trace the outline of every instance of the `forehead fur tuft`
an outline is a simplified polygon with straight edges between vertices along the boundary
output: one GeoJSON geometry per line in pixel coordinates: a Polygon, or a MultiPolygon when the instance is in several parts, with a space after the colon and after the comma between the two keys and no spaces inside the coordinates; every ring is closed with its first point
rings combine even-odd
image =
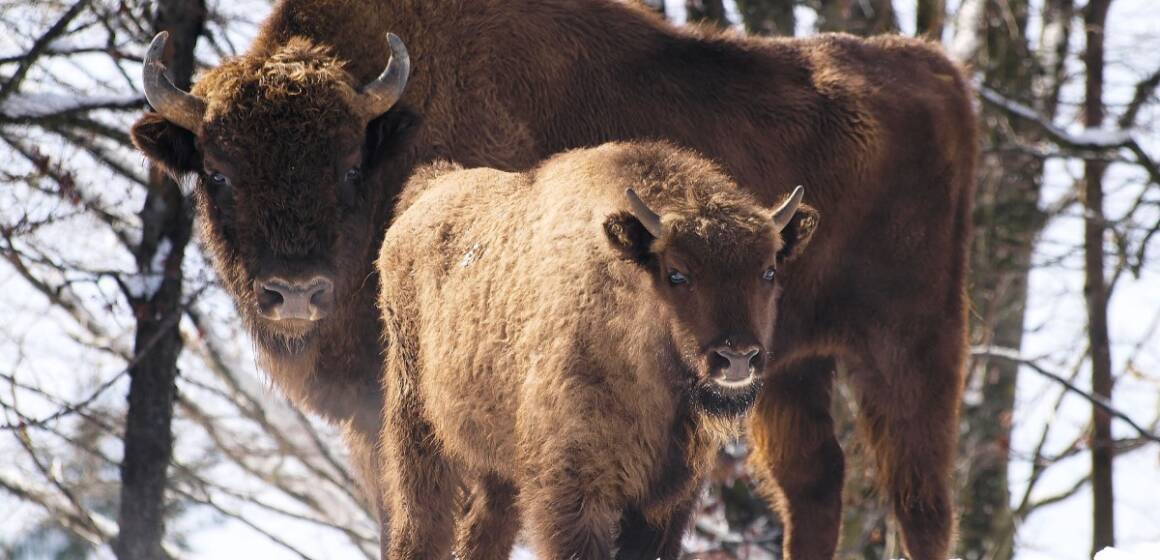
{"type": "Polygon", "coordinates": [[[654,211],[662,215],[666,229],[676,237],[696,237],[713,243],[728,242],[744,242],[749,239],[768,238],[772,225],[768,209],[762,206],[748,193],[738,188],[734,181],[711,161],[690,150],[678,148],[663,142],[621,145],[614,168],[623,173],[619,179],[636,190],[654,211]]]}
{"type": "Polygon", "coordinates": [[[216,112],[252,114],[283,109],[287,102],[310,112],[326,112],[326,106],[340,100],[342,105],[349,106],[355,94],[350,75],[344,68],[344,63],[334,56],[328,47],[315,44],[306,38],[294,37],[269,56],[243,56],[227,59],[200,79],[192,92],[208,99],[211,119],[216,112]]]}

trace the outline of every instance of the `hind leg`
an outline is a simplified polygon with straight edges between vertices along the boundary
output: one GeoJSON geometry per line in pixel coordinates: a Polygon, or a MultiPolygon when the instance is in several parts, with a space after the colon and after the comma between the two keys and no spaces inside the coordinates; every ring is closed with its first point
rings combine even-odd
{"type": "Polygon", "coordinates": [[[487,474],[470,486],[463,515],[458,524],[457,531],[457,557],[466,560],[502,560],[510,557],[519,526],[519,517],[516,505],[517,490],[510,482],[494,474],[487,474]]]}
{"type": "Polygon", "coordinates": [[[865,348],[851,360],[851,379],[858,391],[860,404],[859,425],[876,459],[881,490],[890,498],[894,513],[901,527],[908,557],[915,560],[941,560],[948,557],[954,525],[951,491],[952,464],[957,440],[959,402],[962,382],[961,371],[964,349],[961,332],[941,325],[909,332],[918,333],[910,343],[893,343],[887,338],[878,338],[874,346],[865,348]]]}
{"type": "Polygon", "coordinates": [[[834,555],[841,522],[841,494],[844,475],[844,456],[835,436],[830,410],[831,391],[834,380],[834,361],[829,358],[815,358],[797,362],[772,373],[767,380],[751,417],[751,438],[754,447],[750,462],[761,483],[761,489],[774,504],[786,529],[784,545],[785,557],[790,560],[830,559],[834,555]]]}

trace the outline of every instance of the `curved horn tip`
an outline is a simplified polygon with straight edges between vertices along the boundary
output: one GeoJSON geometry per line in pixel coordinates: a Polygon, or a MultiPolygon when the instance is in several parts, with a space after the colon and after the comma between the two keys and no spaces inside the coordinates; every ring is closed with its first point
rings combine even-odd
{"type": "Polygon", "coordinates": [[[144,95],[150,106],[166,119],[188,130],[196,132],[205,111],[205,101],[176,87],[166,74],[167,70],[163,60],[169,32],[163,31],[155,35],[146,52],[142,67],[142,80],[144,95]]]}
{"type": "Polygon", "coordinates": [[[155,35],[147,49],[145,60],[147,63],[160,62],[163,56],[165,47],[167,43],[169,35],[169,31],[161,31],[155,35]]]}
{"type": "Polygon", "coordinates": [[[410,67],[410,61],[409,52],[401,38],[393,33],[387,32],[387,37],[391,54],[387,66],[382,75],[383,76],[387,75],[388,68],[397,67],[401,69],[401,73],[404,81],[409,77],[410,67]]]}
{"type": "Polygon", "coordinates": [[[630,213],[633,214],[653,237],[660,238],[662,233],[661,217],[650,208],[643,201],[632,188],[626,188],[625,193],[630,205],[630,213]]]}
{"type": "Polygon", "coordinates": [[[386,66],[378,77],[360,88],[359,92],[362,99],[359,110],[368,121],[385,113],[402,97],[409,77],[410,69],[410,61],[408,52],[402,41],[396,34],[386,33],[391,51],[390,56],[386,66]]]}
{"type": "Polygon", "coordinates": [[[774,223],[774,227],[778,232],[785,228],[793,217],[802,200],[804,193],[804,186],[798,185],[777,209],[773,212],[772,219],[774,223]]]}
{"type": "Polygon", "coordinates": [[[387,32],[386,34],[392,53],[404,56],[408,55],[408,52],[405,44],[399,36],[391,32],[387,32]]]}

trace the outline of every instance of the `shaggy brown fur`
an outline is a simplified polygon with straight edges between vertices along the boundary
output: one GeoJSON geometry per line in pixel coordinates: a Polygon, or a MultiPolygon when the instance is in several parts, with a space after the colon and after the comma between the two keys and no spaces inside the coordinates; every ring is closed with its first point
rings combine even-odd
{"type": "MultiPolygon", "coordinates": [[[[711,156],[765,205],[783,197],[791,185],[806,184],[809,202],[826,216],[812,252],[794,263],[785,287],[790,304],[775,346],[776,363],[753,417],[754,463],[788,528],[786,550],[790,559],[832,557],[838,533],[843,465],[828,412],[835,358],[843,360],[858,391],[864,429],[913,559],[946,558],[953,524],[949,488],[965,337],[964,276],[976,144],[975,121],[961,72],[930,43],[898,37],[859,38],[830,34],[804,39],[750,39],[675,28],[621,2],[606,0],[447,0],[285,0],[273,12],[244,61],[209,71],[194,89],[218,107],[196,135],[148,115],[133,130],[143,151],[179,172],[199,172],[204,236],[216,256],[215,264],[254,329],[275,382],[309,406],[334,418],[377,425],[378,332],[373,314],[373,250],[391,214],[389,203],[412,166],[442,158],[473,166],[523,169],[560,150],[614,139],[665,138],[711,156]],[[293,353],[254,318],[248,280],[260,261],[244,244],[285,235],[316,248],[341,274],[338,311],[300,335],[293,353]],[[389,139],[408,122],[406,110],[393,111],[367,129],[336,138],[342,126],[309,108],[324,105],[342,114],[347,87],[373,79],[387,61],[386,31],[398,33],[411,49],[414,71],[402,104],[421,114],[424,123],[406,149],[389,139]],[[284,52],[322,47],[345,66],[344,82],[286,97],[265,94],[247,68],[262,67],[284,52]],[[385,162],[367,176],[356,218],[342,218],[330,169],[341,169],[339,146],[361,144],[364,157],[385,162]],[[213,217],[202,154],[229,152],[222,165],[249,166],[251,177],[235,178],[234,219],[213,217]],[[255,200],[269,196],[280,210],[269,220],[255,200]],[[311,175],[295,180],[293,161],[311,162],[311,175]],[[258,89],[216,88],[246,82],[258,89]],[[239,81],[214,76],[238,73],[239,81]]],[[[354,454],[366,457],[378,430],[352,431],[354,454]]],[[[285,257],[280,266],[301,269],[316,265],[285,257]]]]}
{"type": "MultiPolygon", "coordinates": [[[[664,144],[612,144],[558,156],[523,174],[484,169],[422,173],[407,187],[421,192],[388,231],[378,262],[387,351],[383,466],[392,524],[390,559],[447,558],[451,546],[455,489],[460,481],[483,477],[508,483],[530,528],[533,544],[542,558],[608,559],[621,517],[636,516],[661,537],[648,557],[677,558],[683,528],[703,474],[722,442],[753,403],[773,335],[779,286],[774,270],[801,253],[818,221],[816,213],[804,205],[781,233],[765,210],[704,159],[664,144]],[[721,384],[726,368],[715,348],[758,351],[746,380],[737,385],[721,384]],[[633,188],[662,218],[663,233],[655,239],[626,208],[625,188],[633,188]]],[[[507,558],[511,542],[475,557],[507,558]]]]}

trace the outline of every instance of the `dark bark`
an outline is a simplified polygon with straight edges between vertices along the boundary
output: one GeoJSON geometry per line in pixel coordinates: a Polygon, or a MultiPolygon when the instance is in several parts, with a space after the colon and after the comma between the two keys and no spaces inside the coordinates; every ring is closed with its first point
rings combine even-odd
{"type": "Polygon", "coordinates": [[[819,0],[817,11],[818,16],[815,24],[818,32],[830,32],[845,31],[850,10],[853,0],[819,0]]]}
{"type": "MultiPolygon", "coordinates": [[[[1085,296],[1089,318],[1088,331],[1091,358],[1093,394],[1111,403],[1112,378],[1107,319],[1108,294],[1104,268],[1104,223],[1102,179],[1107,163],[1099,159],[1085,160],[1084,181],[1085,230],[1084,241],[1085,267],[1085,296]]],[[[1099,407],[1093,407],[1091,445],[1092,457],[1093,529],[1092,555],[1114,543],[1113,447],[1111,433],[1111,414],[1099,407]]],[[[1083,123],[1090,128],[1097,128],[1103,125],[1105,113],[1102,100],[1104,61],[1104,28],[1111,0],[1092,0],[1084,11],[1086,43],[1084,58],[1086,72],[1083,123]]]]}
{"type": "Polygon", "coordinates": [[[687,20],[690,22],[696,22],[711,23],[721,27],[728,27],[729,23],[725,9],[723,0],[686,0],[685,4],[686,6],[687,20]]]}
{"type": "Polygon", "coordinates": [[[795,29],[794,0],[737,0],[737,6],[747,32],[754,35],[770,35],[793,36],[795,29]]]}
{"type": "Polygon", "coordinates": [[[843,31],[862,36],[866,36],[899,31],[892,0],[820,0],[816,26],[819,31],[843,31]]]}
{"type": "MultiPolygon", "coordinates": [[[[1038,206],[1044,160],[1026,151],[984,150],[976,195],[975,230],[972,251],[971,299],[978,318],[973,323],[973,342],[1020,349],[1023,337],[1033,242],[1047,219],[1038,206]]],[[[960,450],[967,468],[960,496],[961,504],[959,554],[966,559],[1008,559],[1013,553],[1013,524],[1008,481],[1009,446],[1019,366],[994,360],[976,360],[968,384],[975,396],[964,405],[963,418],[966,424],[960,450]]],[[[1039,67],[1026,39],[1029,4],[1026,0],[987,1],[982,26],[984,45],[973,64],[983,70],[985,85],[1031,106],[1048,109],[1031,91],[1039,67]]],[[[1041,133],[1028,123],[1016,122],[989,106],[982,111],[985,145],[1007,146],[1036,141],[1041,133]]]]}
{"type": "Polygon", "coordinates": [[[916,35],[923,36],[936,40],[940,39],[942,35],[945,22],[946,11],[945,0],[918,0],[917,4],[916,23],[916,35]]]}
{"type": "MultiPolygon", "coordinates": [[[[134,251],[139,273],[148,289],[128,282],[126,291],[136,316],[135,362],[129,371],[130,383],[121,469],[122,488],[118,522],[119,532],[113,548],[120,560],[153,560],[166,557],[162,545],[165,529],[165,491],[173,444],[171,427],[176,390],[177,362],[182,346],[178,325],[184,304],[182,264],[192,227],[192,207],[177,184],[157,167],[150,170],[150,186],[140,215],[142,222],[141,241],[134,251]]],[[[194,66],[193,48],[204,26],[205,6],[202,0],[164,0],[156,3],[153,21],[155,31],[169,31],[170,39],[166,54],[173,82],[188,89],[194,66]]]]}

